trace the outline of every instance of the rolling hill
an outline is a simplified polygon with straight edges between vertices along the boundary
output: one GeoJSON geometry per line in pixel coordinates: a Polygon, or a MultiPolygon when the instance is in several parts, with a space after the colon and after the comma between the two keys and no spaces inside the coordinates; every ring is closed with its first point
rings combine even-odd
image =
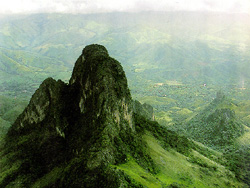
{"type": "Polygon", "coordinates": [[[144,84],[162,82],[169,80],[176,80],[182,83],[189,84],[201,84],[206,83],[212,85],[228,85],[241,87],[243,82],[247,84],[249,68],[248,64],[250,57],[247,52],[249,48],[249,36],[250,26],[248,20],[248,15],[187,12],[157,13],[150,12],[143,13],[117,13],[85,15],[45,14],[26,15],[15,17],[1,18],[0,22],[1,26],[0,32],[1,56],[1,70],[4,76],[2,80],[10,75],[8,71],[12,71],[11,74],[15,74],[15,69],[19,72],[28,71],[37,72],[38,76],[44,77],[37,82],[38,83],[46,77],[43,72],[38,72],[40,68],[46,71],[55,70],[54,66],[59,67],[54,75],[63,79],[70,78],[67,73],[71,71],[75,57],[80,53],[82,46],[92,43],[99,43],[107,46],[114,57],[122,61],[132,89],[139,84],[144,84]]]}

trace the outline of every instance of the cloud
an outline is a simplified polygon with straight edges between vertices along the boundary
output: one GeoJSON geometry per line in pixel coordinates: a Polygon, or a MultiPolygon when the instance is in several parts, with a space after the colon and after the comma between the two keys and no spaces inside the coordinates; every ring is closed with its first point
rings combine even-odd
{"type": "Polygon", "coordinates": [[[197,11],[212,11],[235,12],[250,12],[250,0],[9,0],[5,1],[0,1],[0,13],[17,13],[52,12],[79,13],[95,13],[102,12],[125,11],[174,11],[178,10],[197,11]]]}

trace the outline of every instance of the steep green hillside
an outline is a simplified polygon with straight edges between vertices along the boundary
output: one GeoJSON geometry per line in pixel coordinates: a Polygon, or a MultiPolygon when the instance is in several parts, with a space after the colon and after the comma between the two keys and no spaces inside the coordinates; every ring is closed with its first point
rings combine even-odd
{"type": "Polygon", "coordinates": [[[238,115],[239,111],[244,112],[244,109],[239,109],[240,107],[220,91],[212,102],[199,112],[191,116],[188,121],[177,124],[172,125],[171,129],[176,131],[194,140],[202,143],[207,146],[211,147],[216,150],[222,152],[221,159],[222,159],[221,164],[225,165],[229,169],[234,172],[238,180],[245,182],[249,185],[250,171],[249,172],[250,162],[249,154],[250,149],[249,134],[249,124],[244,122],[238,115]],[[238,113],[234,113],[236,109],[238,113]]]}
{"type": "Polygon", "coordinates": [[[221,157],[222,153],[217,152],[197,143],[193,143],[187,140],[183,137],[180,137],[168,130],[155,122],[150,122],[141,118],[137,124],[143,131],[143,139],[147,144],[147,149],[155,164],[158,171],[154,174],[149,173],[137,164],[136,160],[131,157],[128,158],[126,163],[117,166],[117,168],[122,170],[132,178],[143,185],[145,187],[203,187],[242,187],[244,184],[239,184],[234,176],[234,174],[220,164],[222,163],[221,157]]]}
{"type": "Polygon", "coordinates": [[[3,138],[6,134],[11,125],[10,122],[9,122],[5,120],[0,117],[0,142],[1,142],[3,138]]]}
{"type": "Polygon", "coordinates": [[[218,92],[216,98],[208,106],[189,121],[186,124],[178,126],[183,130],[184,134],[193,139],[211,147],[222,148],[235,142],[237,138],[244,134],[244,130],[245,130],[243,122],[237,117],[234,110],[236,105],[221,92],[218,92]]]}
{"type": "MultiPolygon", "coordinates": [[[[210,149],[160,125],[155,121],[151,121],[153,117],[153,108],[147,104],[142,105],[137,101],[132,101],[125,74],[120,63],[109,56],[108,51],[102,45],[90,45],[85,47],[75,65],[69,84],[49,78],[43,81],[32,97],[28,105],[12,125],[2,143],[0,153],[0,187],[84,187],[89,188],[104,187],[108,188],[127,187],[212,187],[245,187],[234,168],[228,169],[224,166],[223,154],[210,149]]],[[[11,103],[5,107],[10,108],[11,103]]]]}
{"type": "Polygon", "coordinates": [[[28,102],[27,100],[22,100],[11,97],[0,96],[0,140],[2,139],[7,132],[8,128],[13,124],[16,119],[24,109],[27,106],[28,102]]]}
{"type": "MultiPolygon", "coordinates": [[[[124,162],[114,165],[110,167],[111,172],[100,169],[95,169],[95,174],[101,172],[108,176],[112,173],[122,172],[122,174],[129,183],[129,187],[160,187],[205,187],[203,188],[212,187],[244,187],[244,185],[238,181],[233,173],[222,165],[223,160],[221,160],[222,153],[217,152],[197,143],[192,143],[172,133],[172,135],[168,133],[169,131],[155,122],[151,122],[140,116],[140,120],[136,120],[136,124],[141,127],[138,136],[142,137],[144,150],[148,153],[153,163],[153,172],[148,163],[143,162],[137,154],[134,156],[128,153],[124,162]],[[186,153],[180,152],[182,148],[190,152],[186,153]],[[187,144],[183,147],[182,140],[187,144]]],[[[77,177],[64,177],[69,175],[69,173],[79,173],[79,168],[81,167],[82,159],[78,158],[66,165],[61,165],[55,168],[45,175],[35,181],[31,187],[43,187],[52,186],[59,182],[67,180],[72,185],[78,180],[74,178],[82,177],[80,173],[77,177]]],[[[0,164],[2,168],[1,172],[2,178],[11,178],[11,175],[15,174],[20,167],[18,162],[10,164],[5,162],[10,158],[14,159],[11,153],[7,155],[2,153],[2,159],[0,164]]],[[[20,177],[17,181],[13,182],[11,186],[17,185],[17,183],[24,180],[20,177]]],[[[112,182],[110,187],[116,187],[115,182],[112,182]]],[[[140,151],[141,147],[135,145],[132,147],[136,146],[138,151],[140,151]]],[[[108,187],[105,183],[103,186],[108,187]]],[[[110,181],[114,181],[114,179],[110,179],[110,181]]],[[[103,176],[98,177],[103,179],[103,176]]],[[[124,178],[120,176],[121,180],[124,178]]]]}

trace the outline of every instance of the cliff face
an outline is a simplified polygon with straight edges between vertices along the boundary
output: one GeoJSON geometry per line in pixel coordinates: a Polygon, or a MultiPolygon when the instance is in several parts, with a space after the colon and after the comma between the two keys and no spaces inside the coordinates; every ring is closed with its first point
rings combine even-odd
{"type": "MultiPolygon", "coordinates": [[[[79,159],[77,164],[68,166],[69,175],[65,172],[63,177],[60,181],[62,187],[67,185],[70,176],[74,173],[75,187],[94,187],[103,184],[97,179],[105,179],[104,182],[109,181],[101,175],[100,169],[110,170],[108,165],[118,163],[126,159],[125,152],[131,152],[128,142],[137,142],[134,135],[135,129],[133,119],[133,107],[130,92],[128,88],[125,74],[119,62],[110,57],[105,47],[98,45],[91,45],[84,48],[83,52],[76,62],[69,84],[49,78],[44,81],[32,97],[29,104],[10,129],[6,139],[6,146],[9,152],[17,150],[15,159],[26,158],[19,169],[26,174],[30,174],[28,179],[23,180],[23,185],[27,186],[32,182],[31,173],[34,179],[41,177],[59,165],[72,162],[73,163],[79,159]],[[79,169],[81,172],[81,177],[76,173],[79,169]]],[[[123,183],[123,178],[117,179],[118,183],[113,185],[118,187],[123,183]]],[[[114,168],[110,173],[114,176],[122,172],[114,173],[114,168]]],[[[115,178],[111,178],[113,183],[115,178]]]]}
{"type": "Polygon", "coordinates": [[[76,63],[72,76],[70,80],[70,85],[75,88],[78,88],[79,95],[78,101],[79,107],[81,114],[90,112],[94,112],[97,118],[103,115],[108,116],[112,119],[114,119],[118,126],[122,126],[121,121],[125,119],[128,123],[130,128],[133,128],[132,117],[131,98],[129,90],[127,84],[127,80],[124,72],[119,62],[114,59],[109,57],[107,50],[103,46],[95,45],[90,47],[86,47],[83,51],[83,55],[79,57],[76,63]]]}

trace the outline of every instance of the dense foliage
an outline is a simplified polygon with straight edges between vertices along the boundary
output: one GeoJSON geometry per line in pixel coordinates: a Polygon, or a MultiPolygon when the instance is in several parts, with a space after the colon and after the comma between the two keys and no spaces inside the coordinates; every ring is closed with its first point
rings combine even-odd
{"type": "Polygon", "coordinates": [[[250,185],[250,150],[249,146],[231,145],[233,146],[227,146],[224,150],[223,155],[226,159],[227,161],[225,165],[228,166],[229,169],[234,172],[236,176],[239,180],[245,182],[249,187],[250,185]]]}
{"type": "MultiPolygon", "coordinates": [[[[152,134],[166,151],[175,150],[187,156],[189,164],[198,166],[201,170],[201,176],[214,174],[219,177],[219,167],[194,154],[194,150],[213,161],[226,166],[235,173],[238,180],[249,183],[249,153],[246,145],[239,143],[239,137],[247,134],[245,125],[250,126],[249,77],[249,15],[235,15],[191,13],[156,13],[121,14],[117,13],[92,15],[77,15],[43,14],[28,16],[0,18],[0,95],[5,96],[0,98],[0,141],[19,113],[23,110],[31,96],[45,78],[51,76],[56,79],[68,80],[70,76],[73,62],[75,58],[81,51],[83,45],[91,43],[102,43],[110,49],[110,54],[122,62],[127,75],[131,92],[133,97],[143,103],[148,103],[154,107],[155,118],[162,126],[155,122],[146,119],[138,114],[134,114],[134,119],[136,134],[121,128],[119,134],[113,138],[102,134],[104,130],[116,135],[116,129],[105,130],[104,126],[113,124],[112,118],[105,118],[107,114],[102,114],[99,119],[94,118],[96,123],[94,127],[88,127],[95,114],[89,112],[85,114],[85,120],[76,125],[77,121],[84,116],[78,115],[80,101],[74,102],[84,96],[76,92],[80,84],[76,84],[73,89],[62,83],[62,94],[57,96],[65,102],[55,105],[54,109],[50,111],[49,121],[42,123],[33,131],[28,131],[10,144],[13,149],[21,148],[28,153],[24,155],[17,153],[1,153],[2,161],[12,161],[12,165],[0,166],[4,173],[0,180],[4,186],[17,177],[16,183],[23,181],[26,187],[32,181],[36,179],[43,183],[44,187],[60,185],[71,185],[74,174],[79,173],[76,177],[77,184],[83,183],[81,177],[85,172],[80,170],[86,167],[84,153],[78,158],[71,159],[73,154],[82,150],[81,142],[89,144],[98,139],[98,145],[93,150],[110,143],[114,144],[115,165],[127,164],[131,156],[147,173],[158,174],[159,168],[147,148],[147,144],[143,136],[152,134]],[[198,146],[180,134],[201,142],[218,150],[224,154],[219,157],[209,149],[203,146],[198,146]],[[226,99],[215,100],[210,104],[219,88],[224,91],[230,100],[226,99]],[[65,142],[62,138],[69,135],[75,138],[65,142]],[[47,122],[54,128],[42,129],[47,122]],[[19,170],[28,174],[26,179],[20,175],[19,170]],[[24,157],[30,160],[22,162],[15,159],[24,157]],[[68,155],[64,152],[69,148],[73,149],[68,155]],[[64,157],[56,159],[58,153],[62,153],[64,157]],[[75,128],[69,129],[65,128],[73,124],[75,128]],[[100,127],[106,120],[110,123],[100,127]],[[180,132],[178,134],[163,127],[180,132]],[[43,156],[44,161],[40,161],[39,156],[43,156]],[[85,125],[84,129],[80,130],[81,125],[85,125]],[[31,145],[28,140],[35,141],[31,145]],[[101,134],[100,138],[93,136],[101,134]]],[[[120,68],[116,60],[109,57],[107,50],[100,46],[96,46],[98,53],[94,55],[95,48],[85,50],[85,58],[97,63],[101,61],[99,69],[93,66],[90,72],[92,76],[92,89],[96,88],[94,97],[89,100],[88,104],[90,110],[98,110],[100,106],[111,104],[115,106],[117,100],[110,97],[107,101],[105,95],[99,96],[102,91],[108,88],[110,96],[117,95],[117,99],[130,95],[127,89],[127,82],[124,78],[125,74],[120,68]],[[106,75],[107,70],[114,74],[112,78],[106,75]],[[100,81],[101,85],[94,85],[100,81]]],[[[125,173],[110,166],[104,168],[96,168],[96,177],[93,171],[87,171],[96,178],[104,181],[99,184],[93,184],[88,186],[102,186],[114,181],[114,186],[120,183],[114,180],[119,177],[126,187],[141,186],[125,173]],[[111,179],[106,182],[104,174],[109,174],[111,179]]],[[[137,111],[143,110],[148,119],[152,117],[151,107],[142,108],[139,104],[137,111]]],[[[184,180],[192,185],[195,179],[187,175],[182,175],[179,181],[184,180]]],[[[172,182],[167,184],[171,187],[186,187],[181,183],[172,182]]],[[[227,187],[234,186],[228,182],[227,187]]],[[[83,69],[90,70],[89,66],[83,69]]],[[[143,180],[148,179],[143,175],[143,180]]]]}
{"type": "Polygon", "coordinates": [[[154,137],[158,139],[163,147],[163,148],[167,149],[170,147],[175,149],[179,152],[183,154],[188,155],[190,151],[192,144],[193,143],[186,138],[188,137],[181,136],[174,132],[169,130],[165,127],[160,125],[155,121],[152,121],[148,120],[142,116],[135,114],[134,117],[135,119],[136,131],[140,133],[145,133],[145,131],[148,131],[153,134],[154,137]]]}
{"type": "Polygon", "coordinates": [[[2,163],[2,178],[0,182],[0,186],[3,187],[19,182],[22,187],[29,187],[41,178],[48,176],[56,170],[59,174],[52,180],[47,182],[48,186],[68,187],[72,185],[76,187],[116,187],[122,184],[132,187],[141,187],[137,183],[133,181],[121,171],[109,165],[118,165],[125,162],[129,155],[136,159],[139,165],[151,173],[156,173],[156,167],[148,153],[140,135],[137,135],[134,129],[134,121],[132,115],[132,102],[125,74],[120,64],[114,59],[110,58],[105,48],[99,45],[92,45],[85,47],[82,54],[78,59],[69,84],[66,84],[60,80],[56,81],[50,77],[46,79],[32,97],[28,105],[23,112],[16,120],[9,130],[5,140],[4,150],[1,156],[7,160],[2,163]],[[9,166],[14,167],[14,169],[8,170],[9,166]]]}
{"type": "Polygon", "coordinates": [[[234,143],[239,136],[243,135],[244,131],[244,125],[242,121],[236,116],[233,107],[234,105],[232,101],[230,100],[223,94],[218,93],[216,98],[203,110],[184,125],[175,126],[179,127],[179,131],[191,138],[213,148],[221,149],[226,146],[234,143]]]}

